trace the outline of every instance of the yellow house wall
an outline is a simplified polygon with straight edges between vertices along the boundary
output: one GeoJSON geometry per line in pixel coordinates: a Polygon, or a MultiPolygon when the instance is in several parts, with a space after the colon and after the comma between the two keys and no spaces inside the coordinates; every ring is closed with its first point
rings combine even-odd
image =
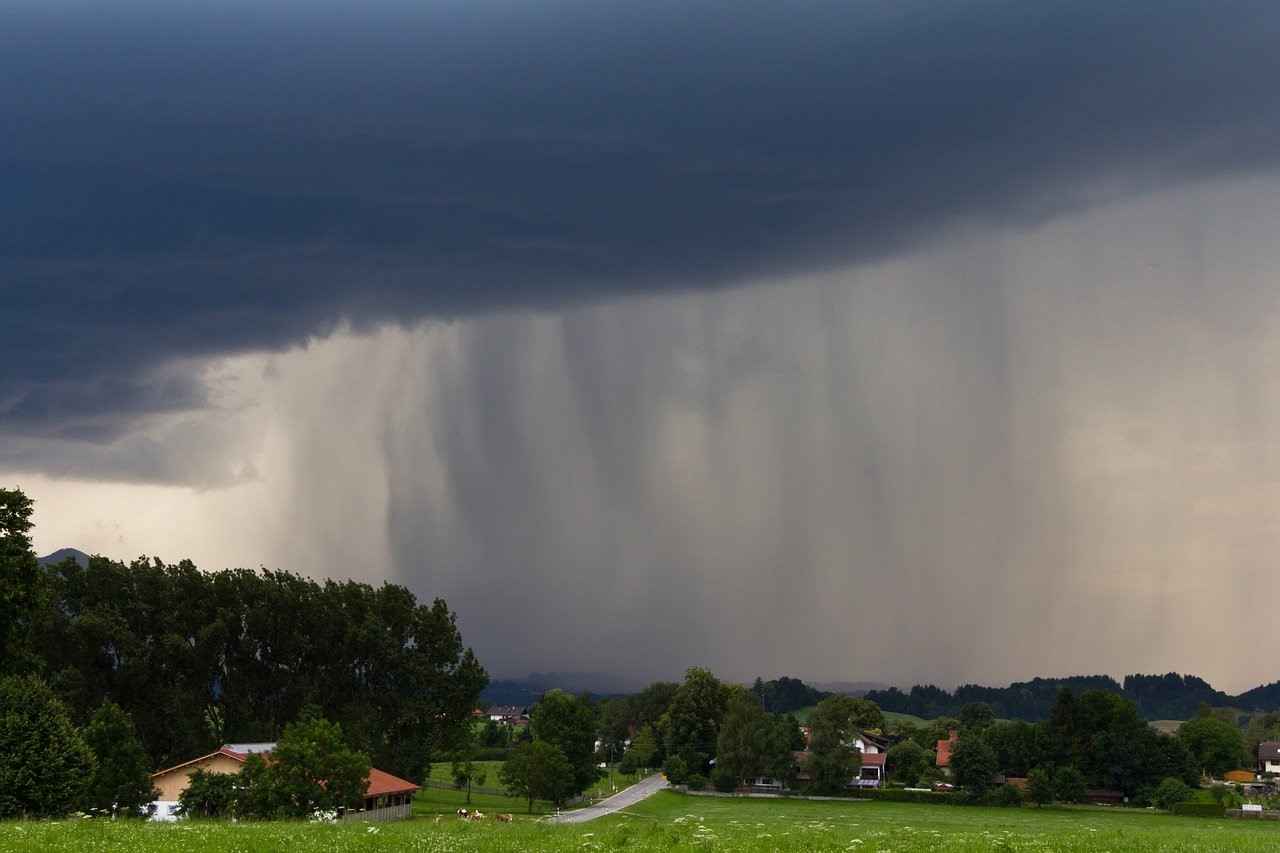
{"type": "Polygon", "coordinates": [[[242,763],[222,755],[218,754],[197,762],[152,777],[153,786],[160,791],[159,801],[176,801],[188,786],[190,776],[197,770],[215,773],[237,773],[243,767],[242,763]]]}

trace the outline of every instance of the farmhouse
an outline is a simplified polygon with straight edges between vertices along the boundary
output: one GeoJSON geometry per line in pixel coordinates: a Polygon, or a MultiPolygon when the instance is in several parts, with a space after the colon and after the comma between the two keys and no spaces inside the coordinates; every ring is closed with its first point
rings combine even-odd
{"type": "Polygon", "coordinates": [[[1280,741],[1263,741],[1258,748],[1258,768],[1261,773],[1273,773],[1280,774],[1280,741]]]}
{"type": "MultiPolygon", "coordinates": [[[[191,776],[199,769],[209,773],[237,774],[250,754],[268,754],[274,749],[275,743],[224,744],[217,751],[151,774],[152,785],[161,794],[154,804],[153,820],[174,820],[179,799],[189,784],[191,776]]],[[[371,768],[362,810],[347,814],[365,820],[379,821],[410,817],[412,798],[420,786],[379,769],[371,768]]]]}

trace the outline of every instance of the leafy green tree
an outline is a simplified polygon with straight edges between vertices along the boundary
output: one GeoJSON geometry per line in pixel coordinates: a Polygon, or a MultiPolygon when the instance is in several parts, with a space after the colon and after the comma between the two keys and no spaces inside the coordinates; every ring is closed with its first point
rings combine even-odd
{"type": "Polygon", "coordinates": [[[995,752],[1000,771],[1012,776],[1026,776],[1031,767],[1037,765],[1043,759],[1038,728],[1034,725],[1019,721],[995,722],[982,729],[983,736],[995,752]]]}
{"type": "Polygon", "coordinates": [[[602,750],[606,761],[612,761],[625,752],[625,743],[629,735],[632,718],[632,708],[627,698],[616,697],[602,700],[597,704],[598,732],[602,750]]]}
{"type": "Polygon", "coordinates": [[[653,766],[653,763],[658,751],[657,739],[651,726],[646,725],[637,732],[626,752],[624,759],[630,759],[634,768],[632,772],[653,766]]]}
{"type": "Polygon", "coordinates": [[[211,772],[200,769],[191,774],[187,786],[180,795],[177,811],[180,815],[197,818],[214,818],[234,816],[237,812],[241,775],[211,772]]]}
{"type": "Polygon", "coordinates": [[[581,792],[591,785],[597,777],[594,756],[596,721],[594,711],[587,696],[578,697],[560,690],[549,690],[531,712],[531,728],[535,741],[545,741],[559,748],[574,770],[574,777],[569,794],[581,792]]]}
{"type": "Polygon", "coordinates": [[[832,696],[819,703],[810,718],[811,730],[808,765],[811,791],[821,794],[837,794],[846,791],[848,784],[857,773],[861,763],[861,755],[850,748],[856,733],[860,728],[857,724],[858,715],[848,696],[832,696]]]}
{"type": "Polygon", "coordinates": [[[805,737],[798,719],[792,714],[785,714],[789,747],[792,752],[803,751],[806,747],[806,742],[805,737]]]}
{"type": "Polygon", "coordinates": [[[717,746],[719,728],[727,708],[728,690],[709,670],[695,667],[688,670],[684,681],[676,691],[660,723],[667,755],[677,755],[684,761],[690,772],[705,775],[717,746]]]}
{"type": "Polygon", "coordinates": [[[741,688],[732,688],[730,692],[725,715],[718,734],[716,761],[716,775],[720,778],[731,776],[736,786],[761,774],[763,764],[762,745],[762,728],[768,721],[756,697],[741,688]]]}
{"type": "Polygon", "coordinates": [[[532,813],[534,799],[543,799],[561,805],[572,790],[575,783],[574,769],[560,748],[545,740],[535,740],[515,747],[500,771],[500,780],[510,795],[526,798],[528,802],[528,812],[532,813]]]}
{"type": "Polygon", "coordinates": [[[791,787],[794,782],[796,771],[794,738],[798,728],[794,718],[788,715],[770,714],[756,724],[754,732],[755,749],[760,760],[760,769],[763,775],[779,781],[786,787],[791,787]]]}
{"type": "Polygon", "coordinates": [[[990,705],[984,702],[968,703],[961,708],[959,717],[962,729],[983,730],[995,722],[995,714],[990,705]]]}
{"type": "Polygon", "coordinates": [[[71,722],[65,707],[45,684],[35,677],[0,677],[0,818],[27,816],[60,816],[73,810],[81,800],[86,782],[94,771],[94,755],[71,722]]]}
{"type": "Polygon", "coordinates": [[[503,748],[509,746],[511,738],[510,729],[494,720],[490,719],[485,722],[484,727],[479,737],[482,746],[492,748],[503,748]]]}
{"type": "Polygon", "coordinates": [[[882,710],[871,700],[864,698],[853,698],[851,706],[851,724],[856,728],[863,731],[883,732],[886,725],[882,710]]]}
{"type": "Polygon", "coordinates": [[[456,788],[465,789],[467,805],[471,803],[472,784],[481,786],[485,783],[487,776],[486,765],[478,761],[478,752],[476,738],[473,734],[464,739],[457,749],[451,754],[451,774],[456,788]]]}
{"type": "Polygon", "coordinates": [[[886,755],[886,768],[890,778],[909,786],[916,786],[922,773],[929,764],[929,754],[912,740],[904,740],[890,747],[886,755]]]}
{"type": "Polygon", "coordinates": [[[368,756],[349,747],[343,737],[341,725],[318,717],[308,717],[287,725],[268,762],[246,762],[245,787],[253,791],[252,815],[260,817],[305,817],[317,812],[359,807],[365,796],[370,768],[368,756]]]}
{"type": "Polygon", "coordinates": [[[1052,804],[1055,798],[1055,791],[1054,780],[1051,773],[1046,768],[1037,767],[1030,770],[1027,776],[1027,794],[1030,801],[1040,806],[1052,804]]]}
{"type": "Polygon", "coordinates": [[[39,575],[36,554],[32,551],[31,538],[33,501],[20,490],[0,489],[0,676],[6,673],[19,674],[37,669],[37,661],[30,646],[31,615],[36,604],[39,575]]]}
{"type": "Polygon", "coordinates": [[[980,734],[971,731],[961,735],[952,750],[950,765],[957,785],[962,787],[975,796],[982,796],[991,786],[993,777],[999,772],[995,753],[980,734]]]}
{"type": "Polygon", "coordinates": [[[85,808],[120,816],[142,816],[148,813],[149,804],[160,796],[151,783],[149,762],[129,716],[117,705],[108,701],[101,705],[82,732],[83,738],[95,757],[95,767],[87,782],[84,800],[85,808]]]}
{"type": "Polygon", "coordinates": [[[236,570],[204,573],[187,560],[174,565],[147,559],[124,564],[98,557],[83,567],[71,561],[42,570],[38,607],[31,620],[32,647],[40,650],[50,683],[78,719],[86,719],[108,698],[129,713],[153,767],[172,765],[209,751],[223,741],[276,740],[309,702],[318,706],[326,718],[342,725],[345,736],[380,767],[407,778],[418,778],[433,754],[451,751],[467,727],[487,675],[463,642],[453,615],[442,600],[421,604],[405,587],[387,584],[377,588],[350,581],[317,582],[286,572],[236,570]],[[210,702],[211,685],[216,685],[216,702],[210,702]]]}
{"type": "Polygon", "coordinates": [[[1059,801],[1069,803],[1077,803],[1084,802],[1087,796],[1086,780],[1081,772],[1073,766],[1059,767],[1054,776],[1054,796],[1059,801]]]}
{"type": "Polygon", "coordinates": [[[1184,742],[1204,772],[1214,776],[1219,776],[1229,770],[1240,767],[1244,760],[1244,747],[1242,734],[1238,726],[1210,716],[1201,716],[1183,723],[1177,731],[1178,738],[1184,742]]]}
{"type": "Polygon", "coordinates": [[[1156,788],[1152,799],[1154,804],[1159,808],[1170,811],[1177,805],[1189,799],[1191,793],[1189,787],[1180,779],[1173,777],[1167,777],[1156,788]]]}

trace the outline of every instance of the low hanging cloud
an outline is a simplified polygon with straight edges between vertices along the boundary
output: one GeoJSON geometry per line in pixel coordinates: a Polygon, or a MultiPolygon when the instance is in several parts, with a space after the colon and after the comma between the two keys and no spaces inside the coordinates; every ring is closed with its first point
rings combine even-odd
{"type": "MultiPolygon", "coordinates": [[[[370,4],[353,17],[333,8],[288,2],[204,8],[132,0],[105,11],[57,1],[8,4],[1,13],[0,102],[8,126],[0,164],[0,421],[6,434],[103,443],[137,430],[139,417],[208,406],[198,359],[294,346],[339,328],[568,304],[773,279],[892,257],[956,227],[1028,225],[1103,201],[1186,181],[1247,173],[1273,164],[1280,111],[1271,89],[1280,72],[1280,14],[1270,2],[1191,3],[809,3],[803,8],[742,2],[370,4]],[[187,376],[157,379],[156,371],[186,361],[187,376]]],[[[108,463],[86,475],[113,476],[108,463]]]]}
{"type": "MultiPolygon", "coordinates": [[[[506,311],[371,332],[344,330],[278,356],[227,359],[208,379],[239,417],[239,445],[209,445],[191,464],[255,472],[232,485],[180,498],[142,488],[93,511],[131,527],[129,546],[213,566],[265,562],[314,574],[402,582],[421,595],[445,595],[486,666],[500,676],[556,668],[609,671],[641,681],[703,663],[734,679],[781,673],[817,678],[996,682],[1070,672],[1193,671],[1232,691],[1270,678],[1257,661],[1280,650],[1259,637],[1250,656],[1234,655],[1239,614],[1280,593],[1264,557],[1280,546],[1274,515],[1280,472],[1272,438],[1280,418],[1280,388],[1266,366],[1280,360],[1280,300],[1273,285],[1280,174],[1155,194],[1061,218],[1038,228],[969,233],[878,265],[790,278],[746,289],[640,296],[549,312],[506,311]]],[[[43,483],[55,527],[87,510],[43,483]]],[[[88,527],[67,541],[123,556],[133,553],[88,527]]]]}
{"type": "Polygon", "coordinates": [[[193,556],[207,567],[260,562],[320,575],[395,580],[450,601],[481,657],[498,675],[560,667],[665,677],[702,662],[729,675],[998,681],[1041,673],[1183,669],[1239,690],[1267,678],[1254,656],[1232,655],[1237,616],[1280,592],[1264,561],[1277,548],[1274,365],[1280,357],[1275,254],[1280,13],[1272,2],[1188,3],[807,3],[804,9],[752,2],[371,4],[355,18],[302,2],[193,8],[135,1],[100,11],[61,1],[0,9],[0,110],[10,121],[0,163],[0,473],[32,475],[49,546],[193,556]]]}

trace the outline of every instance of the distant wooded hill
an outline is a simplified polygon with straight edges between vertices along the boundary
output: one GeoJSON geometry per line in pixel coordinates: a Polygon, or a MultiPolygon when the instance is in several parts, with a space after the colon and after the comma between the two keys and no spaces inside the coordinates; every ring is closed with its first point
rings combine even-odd
{"type": "Polygon", "coordinates": [[[917,685],[905,692],[897,688],[868,692],[867,696],[884,710],[911,714],[929,719],[944,716],[957,716],[964,705],[981,702],[991,706],[997,717],[1033,721],[1047,719],[1058,690],[1067,687],[1078,693],[1088,690],[1104,690],[1122,695],[1133,701],[1145,719],[1187,719],[1193,717],[1201,706],[1234,707],[1249,711],[1280,709],[1280,682],[1256,688],[1236,696],[1215,689],[1206,681],[1195,676],[1171,673],[1163,675],[1128,674],[1122,683],[1106,675],[1037,678],[1000,688],[966,684],[951,692],[932,685],[917,685]]]}

